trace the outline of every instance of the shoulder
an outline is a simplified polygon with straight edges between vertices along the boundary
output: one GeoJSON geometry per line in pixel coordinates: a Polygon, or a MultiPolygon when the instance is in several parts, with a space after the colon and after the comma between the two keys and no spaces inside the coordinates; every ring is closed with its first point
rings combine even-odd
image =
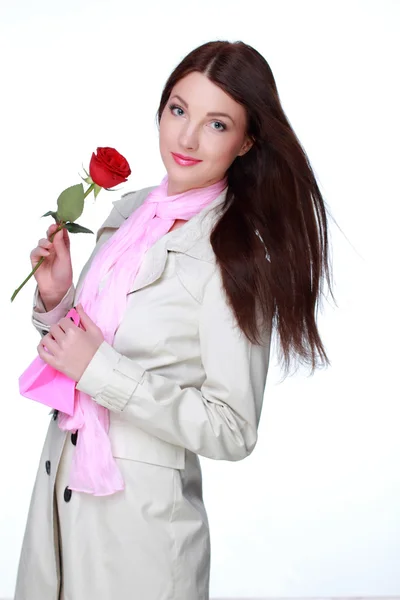
{"type": "Polygon", "coordinates": [[[128,192],[122,195],[120,199],[112,202],[113,208],[98,230],[96,238],[97,242],[105,230],[109,230],[118,229],[121,225],[145,200],[149,193],[153,190],[155,186],[153,186],[134,191],[128,192]]]}
{"type": "Polygon", "coordinates": [[[119,200],[113,202],[114,209],[121,214],[124,218],[128,218],[130,214],[140,206],[144,201],[149,194],[157,186],[150,186],[139,190],[127,192],[128,193],[123,194],[119,200]]]}

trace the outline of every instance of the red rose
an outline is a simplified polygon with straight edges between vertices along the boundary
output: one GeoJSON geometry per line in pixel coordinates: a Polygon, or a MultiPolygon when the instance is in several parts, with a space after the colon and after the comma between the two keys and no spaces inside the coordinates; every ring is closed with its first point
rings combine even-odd
{"type": "Polygon", "coordinates": [[[111,188],[123,182],[127,181],[127,177],[131,174],[131,169],[126,159],[117,151],[113,148],[105,147],[99,147],[97,150],[97,157],[94,152],[90,161],[89,172],[94,183],[103,188],[111,188]]]}

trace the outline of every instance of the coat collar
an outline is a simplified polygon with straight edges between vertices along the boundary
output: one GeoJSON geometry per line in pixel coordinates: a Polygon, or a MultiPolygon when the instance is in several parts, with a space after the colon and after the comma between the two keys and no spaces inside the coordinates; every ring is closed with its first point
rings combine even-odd
{"type": "MultiPolygon", "coordinates": [[[[155,247],[160,244],[168,250],[183,253],[198,259],[210,262],[215,262],[215,258],[213,250],[210,243],[210,234],[221,213],[226,197],[226,188],[220,195],[199,213],[193,217],[182,226],[166,234],[153,246],[155,247]]],[[[148,195],[155,187],[151,187],[135,192],[131,192],[123,195],[121,199],[113,202],[114,209],[100,229],[106,228],[117,229],[132,213],[137,208],[143,203],[148,195]]]]}
{"type": "MultiPolygon", "coordinates": [[[[217,198],[201,211],[180,227],[167,233],[161,238],[146,252],[143,261],[130,290],[130,293],[152,284],[160,278],[164,271],[169,251],[184,254],[214,266],[216,262],[215,255],[210,242],[210,234],[222,211],[226,195],[225,189],[217,198]]],[[[150,187],[136,192],[131,192],[123,195],[121,199],[113,202],[114,209],[98,231],[97,240],[104,229],[118,229],[123,222],[141,205],[154,187],[150,187]]],[[[188,278],[198,277],[190,266],[190,273],[186,273],[188,278]]]]}

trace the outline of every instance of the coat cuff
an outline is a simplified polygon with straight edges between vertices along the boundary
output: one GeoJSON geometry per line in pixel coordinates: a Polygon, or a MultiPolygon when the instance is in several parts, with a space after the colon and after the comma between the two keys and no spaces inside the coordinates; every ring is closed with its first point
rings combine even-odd
{"type": "Polygon", "coordinates": [[[105,341],[103,341],[77,383],[76,388],[92,397],[97,403],[112,411],[118,412],[123,410],[136,389],[143,379],[144,369],[136,363],[119,353],[109,344],[105,341]]]}
{"type": "Polygon", "coordinates": [[[33,304],[32,320],[35,326],[39,329],[44,329],[48,330],[51,326],[59,322],[67,313],[73,305],[75,292],[75,288],[72,284],[58,305],[51,310],[47,312],[40,296],[38,288],[36,288],[33,304]]]}

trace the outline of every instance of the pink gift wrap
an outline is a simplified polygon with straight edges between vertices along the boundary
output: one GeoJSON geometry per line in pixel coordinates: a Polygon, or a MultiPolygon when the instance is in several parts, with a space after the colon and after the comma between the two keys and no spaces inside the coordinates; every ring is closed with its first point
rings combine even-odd
{"type": "MultiPolygon", "coordinates": [[[[74,413],[75,387],[76,382],[47,364],[38,355],[19,378],[19,390],[21,395],[60,411],[72,417],[74,413]]],[[[66,316],[71,317],[77,326],[80,322],[79,316],[75,309],[71,309],[66,316]]]]}

